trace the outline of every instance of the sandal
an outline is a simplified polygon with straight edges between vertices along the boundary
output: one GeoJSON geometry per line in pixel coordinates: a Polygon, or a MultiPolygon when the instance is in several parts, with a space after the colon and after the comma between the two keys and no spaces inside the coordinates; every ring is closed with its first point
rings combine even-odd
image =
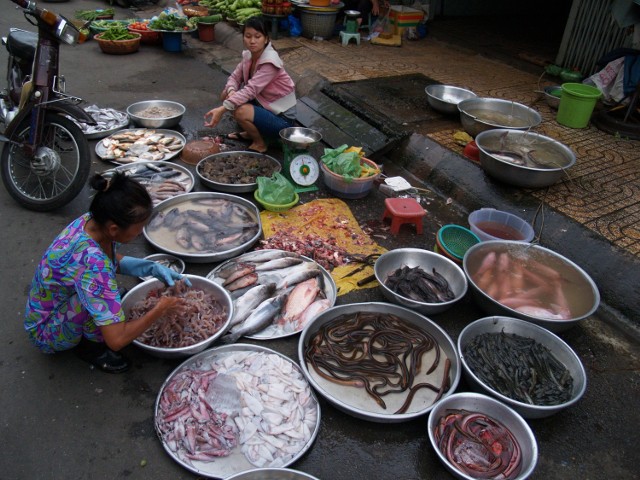
{"type": "Polygon", "coordinates": [[[110,373],[121,373],[127,371],[130,366],[130,362],[122,355],[110,349],[103,343],[93,342],[83,338],[78,346],[74,348],[74,352],[78,357],[105,372],[110,373]]]}
{"type": "Polygon", "coordinates": [[[251,141],[251,140],[246,133],[246,132],[239,131],[237,132],[233,132],[225,135],[225,138],[229,140],[235,141],[246,142],[251,141]],[[243,136],[243,134],[248,136],[243,136]]]}

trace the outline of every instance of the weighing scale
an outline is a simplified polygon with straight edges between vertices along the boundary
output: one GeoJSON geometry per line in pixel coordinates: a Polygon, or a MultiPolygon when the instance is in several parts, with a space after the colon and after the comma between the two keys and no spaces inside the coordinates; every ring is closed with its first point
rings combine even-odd
{"type": "Polygon", "coordinates": [[[345,28],[345,32],[351,34],[358,33],[359,25],[356,18],[360,17],[360,12],[355,10],[347,10],[344,12],[345,18],[344,22],[345,28]]]}
{"type": "Polygon", "coordinates": [[[300,127],[289,127],[280,131],[280,135],[283,145],[284,158],[283,173],[293,184],[295,192],[298,193],[319,190],[315,184],[319,177],[320,171],[320,167],[318,162],[309,152],[309,148],[321,140],[322,137],[320,133],[311,129],[300,127]]]}

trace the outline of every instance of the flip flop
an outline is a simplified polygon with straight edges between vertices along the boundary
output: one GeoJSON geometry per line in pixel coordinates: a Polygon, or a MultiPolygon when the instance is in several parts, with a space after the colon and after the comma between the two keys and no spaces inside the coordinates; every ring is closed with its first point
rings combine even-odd
{"type": "Polygon", "coordinates": [[[247,148],[245,151],[254,153],[265,154],[268,150],[268,149],[264,151],[260,151],[256,149],[251,148],[247,148]]]}
{"type": "Polygon", "coordinates": [[[227,135],[226,133],[225,138],[233,141],[247,142],[251,141],[251,139],[247,137],[247,138],[243,137],[241,134],[245,132],[233,132],[228,134],[227,135]]]}

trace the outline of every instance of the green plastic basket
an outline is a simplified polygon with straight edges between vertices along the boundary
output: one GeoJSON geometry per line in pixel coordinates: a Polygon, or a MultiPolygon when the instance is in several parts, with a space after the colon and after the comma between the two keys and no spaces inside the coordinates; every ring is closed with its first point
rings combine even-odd
{"type": "Polygon", "coordinates": [[[299,197],[298,193],[294,193],[294,198],[292,202],[288,204],[277,205],[269,203],[260,198],[258,194],[258,190],[254,190],[254,196],[255,200],[263,206],[266,210],[274,212],[282,212],[288,210],[296,205],[299,201],[299,197]]]}
{"type": "Polygon", "coordinates": [[[481,242],[480,238],[470,230],[462,226],[450,224],[440,228],[437,234],[437,245],[443,249],[447,253],[458,260],[462,260],[467,250],[474,245],[481,242]]]}

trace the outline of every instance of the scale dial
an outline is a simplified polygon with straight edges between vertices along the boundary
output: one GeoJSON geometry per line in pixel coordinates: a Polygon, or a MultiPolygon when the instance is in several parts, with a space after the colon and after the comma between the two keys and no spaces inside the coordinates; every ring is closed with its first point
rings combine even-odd
{"type": "Polygon", "coordinates": [[[301,154],[292,159],[289,166],[289,173],[293,181],[297,184],[303,186],[309,186],[316,182],[319,176],[319,167],[318,163],[311,155],[305,154],[301,154]]]}

